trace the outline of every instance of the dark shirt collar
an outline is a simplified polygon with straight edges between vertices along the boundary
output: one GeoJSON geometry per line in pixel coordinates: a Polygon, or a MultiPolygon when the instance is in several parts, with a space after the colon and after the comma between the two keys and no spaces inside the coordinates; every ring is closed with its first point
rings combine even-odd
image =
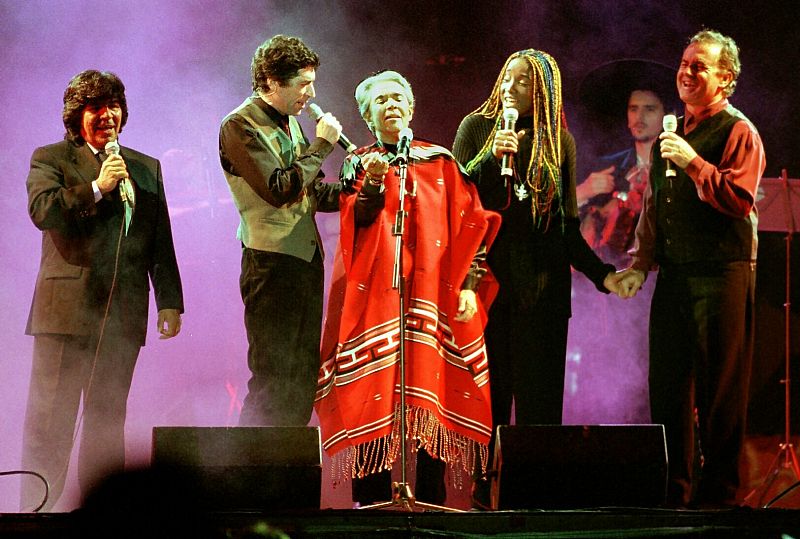
{"type": "Polygon", "coordinates": [[[687,109],[685,113],[684,128],[684,133],[687,134],[691,132],[699,123],[725,109],[729,103],[727,98],[723,98],[723,99],[705,108],[697,109],[693,112],[691,112],[687,109]]]}
{"type": "Polygon", "coordinates": [[[259,96],[255,94],[254,99],[255,103],[266,113],[268,117],[274,121],[279,126],[289,135],[289,117],[281,113],[264,100],[259,96]]]}

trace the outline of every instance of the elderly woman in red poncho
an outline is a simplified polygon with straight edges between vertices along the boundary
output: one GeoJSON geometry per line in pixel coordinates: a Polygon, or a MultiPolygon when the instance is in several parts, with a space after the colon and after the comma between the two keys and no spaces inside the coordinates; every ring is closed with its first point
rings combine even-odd
{"type": "Polygon", "coordinates": [[[322,358],[316,404],[325,450],[333,457],[335,478],[353,477],[353,500],[362,505],[392,499],[391,470],[400,452],[400,413],[405,412],[407,437],[417,457],[416,499],[432,504],[444,504],[446,494],[444,475],[447,464],[472,473],[476,462],[485,462],[491,427],[488,369],[483,333],[488,306],[497,287],[485,264],[486,252],[499,226],[499,215],[483,209],[478,196],[448,149],[417,139],[410,144],[404,198],[405,222],[402,253],[404,288],[404,330],[406,410],[400,411],[400,295],[392,286],[396,244],[393,228],[399,205],[398,141],[413,116],[414,98],[409,82],[397,72],[385,71],[363,80],[354,92],[362,116],[378,140],[354,152],[344,162],[340,179],[354,187],[354,192],[341,195],[341,229],[322,344],[322,358]]]}

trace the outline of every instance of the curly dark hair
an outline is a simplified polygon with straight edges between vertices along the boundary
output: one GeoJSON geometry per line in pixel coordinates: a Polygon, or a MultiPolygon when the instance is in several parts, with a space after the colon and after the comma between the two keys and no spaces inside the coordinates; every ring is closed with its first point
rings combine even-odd
{"type": "Polygon", "coordinates": [[[274,36],[260,45],[255,52],[251,63],[252,87],[254,91],[267,90],[267,78],[278,82],[282,86],[286,86],[291,79],[297,75],[300,70],[310,67],[315,69],[320,65],[319,56],[298,38],[279,34],[274,36]]]}
{"type": "Polygon", "coordinates": [[[111,72],[92,70],[86,70],[72,77],[65,91],[63,100],[64,104],[62,115],[63,122],[66,129],[65,138],[80,145],[85,142],[81,134],[82,121],[84,108],[88,105],[100,105],[114,102],[118,103],[122,111],[121,123],[118,131],[121,132],[127,121],[128,113],[124,85],[118,76],[111,72]]]}

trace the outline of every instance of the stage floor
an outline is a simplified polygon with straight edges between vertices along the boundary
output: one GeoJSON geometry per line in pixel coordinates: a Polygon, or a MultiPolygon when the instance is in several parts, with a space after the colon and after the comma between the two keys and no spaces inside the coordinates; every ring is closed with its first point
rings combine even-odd
{"type": "MultiPolygon", "coordinates": [[[[584,509],[534,509],[506,511],[408,511],[396,506],[380,509],[306,509],[280,510],[273,501],[265,511],[225,511],[203,512],[200,507],[220,508],[193,488],[166,480],[172,476],[152,475],[148,469],[120,475],[121,483],[111,481],[81,508],[70,512],[42,513],[0,513],[0,538],[50,538],[83,539],[99,537],[115,539],[194,538],[227,539],[276,538],[424,538],[526,537],[537,538],[614,538],[695,537],[729,539],[800,539],[800,487],[796,486],[797,477],[785,466],[773,477],[769,472],[775,456],[775,439],[765,437],[755,444],[751,439],[746,454],[747,469],[739,498],[751,506],[712,510],[682,510],[621,506],[584,509]]],[[[300,491],[301,476],[295,476],[277,500],[288,508],[294,491],[300,491]]],[[[469,507],[468,488],[448,495],[448,507],[469,507]]],[[[222,483],[212,485],[215,493],[225,492],[222,483]]],[[[621,488],[618,482],[608,488],[621,488]]],[[[262,508],[261,503],[248,507],[262,508]]],[[[312,502],[304,507],[316,507],[312,502]]]]}
{"type": "Polygon", "coordinates": [[[450,538],[501,537],[622,538],[676,537],[785,539],[800,538],[800,509],[754,509],[746,507],[726,510],[704,511],[625,508],[602,508],[579,510],[537,511],[533,510],[450,513],[437,511],[415,512],[393,509],[369,510],[334,510],[267,512],[229,512],[200,515],[163,509],[153,514],[115,512],[101,515],[80,510],[69,513],[27,514],[0,514],[0,537],[39,538],[85,538],[89,537],[126,538],[192,537],[197,538],[338,538],[355,537],[408,538],[439,537],[450,538]]]}

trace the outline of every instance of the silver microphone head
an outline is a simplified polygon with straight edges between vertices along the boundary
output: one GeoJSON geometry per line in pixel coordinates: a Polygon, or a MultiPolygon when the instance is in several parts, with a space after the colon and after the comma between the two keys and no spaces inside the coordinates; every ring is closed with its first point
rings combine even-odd
{"type": "Polygon", "coordinates": [[[664,132],[670,132],[674,133],[677,129],[677,119],[676,115],[672,114],[667,114],[663,116],[662,125],[664,132]]]}
{"type": "Polygon", "coordinates": [[[119,156],[120,149],[119,142],[115,139],[107,142],[104,148],[105,153],[109,155],[114,154],[119,156]]]}
{"type": "Polygon", "coordinates": [[[308,103],[308,112],[310,116],[311,116],[313,120],[318,121],[324,114],[323,110],[315,103],[308,103]]]}
{"type": "Polygon", "coordinates": [[[518,110],[512,107],[504,108],[503,115],[504,122],[507,124],[512,124],[516,122],[519,116],[518,110]]]}
{"type": "Polygon", "coordinates": [[[413,131],[408,127],[403,128],[399,134],[399,138],[397,146],[397,157],[404,162],[406,162],[410,153],[410,149],[411,143],[413,139],[413,131]]]}
{"type": "Polygon", "coordinates": [[[400,131],[399,136],[399,140],[401,144],[405,139],[410,145],[410,143],[413,139],[413,131],[408,127],[406,127],[400,131]]]}

